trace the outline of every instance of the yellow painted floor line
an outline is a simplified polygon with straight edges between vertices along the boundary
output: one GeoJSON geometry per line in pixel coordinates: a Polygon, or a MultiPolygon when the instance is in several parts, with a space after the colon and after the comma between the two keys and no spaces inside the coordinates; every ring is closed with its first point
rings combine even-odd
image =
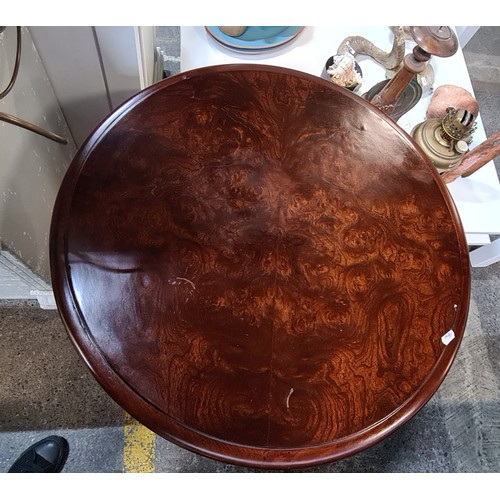
{"type": "Polygon", "coordinates": [[[124,438],[123,461],[123,471],[127,473],[155,473],[155,465],[156,435],[125,412],[124,423],[124,438]]]}

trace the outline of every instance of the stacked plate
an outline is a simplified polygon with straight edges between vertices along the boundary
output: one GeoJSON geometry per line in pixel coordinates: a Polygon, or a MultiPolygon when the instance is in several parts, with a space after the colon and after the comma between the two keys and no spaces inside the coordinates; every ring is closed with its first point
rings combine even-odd
{"type": "Polygon", "coordinates": [[[290,42],[301,33],[304,28],[303,26],[249,26],[243,34],[237,37],[233,37],[225,34],[216,26],[206,26],[205,28],[208,34],[220,45],[231,51],[248,54],[256,54],[271,50],[290,42]]]}

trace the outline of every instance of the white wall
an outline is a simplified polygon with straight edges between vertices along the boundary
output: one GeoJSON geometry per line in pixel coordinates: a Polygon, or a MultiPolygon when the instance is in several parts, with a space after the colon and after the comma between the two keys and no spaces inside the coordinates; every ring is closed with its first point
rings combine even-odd
{"type": "MultiPolygon", "coordinates": [[[[46,280],[50,279],[49,258],[49,231],[53,205],[64,174],[76,151],[73,141],[49,80],[27,29],[23,28],[21,67],[14,89],[0,103],[0,111],[23,118],[67,138],[70,143],[65,146],[10,124],[0,122],[0,241],[32,269],[46,280]]],[[[0,37],[0,89],[4,89],[11,76],[15,58],[16,44],[16,29],[10,26],[0,37]]]]}
{"type": "Polygon", "coordinates": [[[456,33],[462,50],[478,30],[479,30],[480,26],[455,26],[456,33]]]}
{"type": "Polygon", "coordinates": [[[75,142],[79,147],[98,124],[114,109],[143,88],[152,83],[154,47],[157,31],[152,27],[112,26],[54,26],[31,26],[31,33],[75,142]]]}
{"type": "Polygon", "coordinates": [[[79,147],[96,126],[111,110],[111,105],[108,98],[107,91],[94,31],[91,27],[67,27],[63,26],[49,27],[40,27],[30,26],[30,31],[37,49],[76,144],[79,147]]]}
{"type": "MultiPolygon", "coordinates": [[[[53,205],[64,174],[79,146],[109,112],[131,96],[153,82],[154,49],[156,34],[154,27],[101,27],[56,27],[44,26],[23,28],[23,47],[20,71],[15,87],[0,103],[0,110],[23,118],[68,138],[70,145],[64,146],[9,124],[0,122],[0,242],[16,255],[34,271],[48,281],[50,277],[49,256],[49,231],[53,205]]],[[[10,26],[0,37],[0,89],[5,88],[11,76],[16,53],[16,28],[10,26]]]]}

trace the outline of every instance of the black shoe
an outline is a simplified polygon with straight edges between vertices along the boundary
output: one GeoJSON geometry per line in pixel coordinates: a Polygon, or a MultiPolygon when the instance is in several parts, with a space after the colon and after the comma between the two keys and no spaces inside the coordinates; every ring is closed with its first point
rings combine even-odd
{"type": "Polygon", "coordinates": [[[16,461],[8,471],[10,473],[55,473],[60,472],[63,468],[69,453],[69,444],[65,438],[58,436],[49,436],[33,445],[24,452],[16,461]]]}

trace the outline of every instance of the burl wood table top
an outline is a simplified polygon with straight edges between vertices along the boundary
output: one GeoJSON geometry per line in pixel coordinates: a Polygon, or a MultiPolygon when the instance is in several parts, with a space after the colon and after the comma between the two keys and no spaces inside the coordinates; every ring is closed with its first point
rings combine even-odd
{"type": "Polygon", "coordinates": [[[53,284],[59,309],[74,344],[104,389],[134,417],[163,437],[206,456],[240,465],[279,468],[308,466],[342,458],[378,442],[413,416],[435,392],[453,361],[466,325],[470,287],[468,250],[454,205],[437,173],[411,139],[390,120],[360,98],[324,80],[292,70],[254,65],[234,65],[199,69],[164,80],[138,94],[104,121],[81,149],[65,176],[54,211],[51,236],[53,284]]]}

